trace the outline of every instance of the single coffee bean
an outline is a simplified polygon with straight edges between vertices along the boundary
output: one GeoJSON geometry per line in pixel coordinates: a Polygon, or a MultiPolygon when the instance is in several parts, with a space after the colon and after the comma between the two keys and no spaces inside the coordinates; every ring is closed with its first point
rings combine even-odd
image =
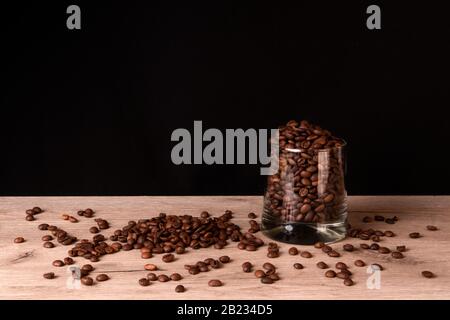
{"type": "Polygon", "coordinates": [[[201,211],[200,217],[204,219],[208,218],[210,215],[207,211],[203,211],[202,213],[201,211]]]}
{"type": "Polygon", "coordinates": [[[395,220],[391,218],[386,218],[385,221],[387,224],[395,224],[395,220]]]}
{"type": "Polygon", "coordinates": [[[53,236],[49,235],[45,235],[40,239],[43,241],[49,241],[53,240],[53,236]]]}
{"type": "Polygon", "coordinates": [[[84,216],[85,211],[81,210],[79,210],[78,212],[77,210],[77,214],[80,216],[84,216]]]}
{"type": "Polygon", "coordinates": [[[380,237],[376,235],[372,235],[370,239],[375,242],[380,242],[381,240],[381,238],[380,237]]]}
{"type": "Polygon", "coordinates": [[[299,253],[297,248],[295,247],[291,247],[288,251],[289,255],[297,255],[299,253]]]}
{"type": "Polygon", "coordinates": [[[185,251],[185,247],[181,246],[177,246],[175,250],[176,253],[179,254],[183,254],[185,251]]]}
{"type": "Polygon", "coordinates": [[[33,208],[32,210],[34,214],[38,214],[43,212],[43,210],[39,207],[33,207],[33,208]]]}
{"type": "Polygon", "coordinates": [[[373,264],[371,264],[371,268],[374,270],[379,270],[381,271],[385,269],[383,268],[382,265],[375,263],[373,264]]]}
{"type": "Polygon", "coordinates": [[[362,221],[365,223],[369,223],[373,221],[374,220],[370,217],[368,216],[364,216],[366,217],[363,217],[362,221]]]}
{"type": "Polygon", "coordinates": [[[99,261],[99,257],[98,256],[94,256],[94,255],[88,259],[92,262],[98,262],[99,261]]]}
{"type": "Polygon", "coordinates": [[[400,259],[404,258],[404,256],[401,252],[395,251],[391,253],[391,256],[396,259],[400,259]]]}
{"type": "Polygon", "coordinates": [[[185,291],[185,287],[182,285],[177,285],[175,288],[175,292],[180,293],[184,292],[185,291]]]}
{"type": "Polygon", "coordinates": [[[94,267],[93,266],[89,264],[86,264],[82,266],[81,269],[82,270],[88,272],[90,272],[94,270],[94,267]]]}
{"type": "Polygon", "coordinates": [[[144,259],[148,259],[152,257],[152,253],[150,252],[145,252],[141,253],[141,258],[144,259]]]}
{"type": "Polygon", "coordinates": [[[90,233],[95,234],[100,232],[98,228],[94,226],[90,228],[89,231],[90,233]]]}
{"type": "Polygon", "coordinates": [[[304,268],[302,264],[300,263],[296,263],[293,265],[295,269],[303,269],[304,268]]]}
{"type": "Polygon", "coordinates": [[[14,239],[14,243],[21,243],[25,242],[25,239],[22,237],[18,237],[14,239]]]}
{"type": "Polygon", "coordinates": [[[415,239],[421,237],[420,233],[418,232],[412,232],[414,233],[410,233],[409,236],[411,238],[415,239]]]}
{"type": "Polygon", "coordinates": [[[161,282],[166,282],[170,280],[170,279],[167,275],[163,274],[162,274],[158,276],[158,281],[161,282]]]}
{"type": "Polygon", "coordinates": [[[385,233],[383,231],[377,230],[376,232],[375,230],[375,235],[379,237],[384,236],[385,236],[385,233]]]}
{"type": "Polygon", "coordinates": [[[395,236],[394,232],[387,230],[389,231],[385,231],[384,234],[386,237],[394,237],[395,236]]]}
{"type": "Polygon", "coordinates": [[[326,277],[328,278],[332,278],[336,277],[336,272],[332,270],[328,270],[325,274],[326,277]]]}
{"type": "Polygon", "coordinates": [[[165,254],[164,256],[163,254],[162,261],[167,263],[171,262],[175,260],[175,256],[172,254],[165,254]]]}
{"type": "Polygon", "coordinates": [[[212,287],[218,287],[223,285],[223,284],[220,280],[214,279],[212,281],[211,279],[208,283],[209,286],[212,287]]]}
{"type": "Polygon", "coordinates": [[[28,221],[34,221],[35,219],[33,215],[26,215],[26,218],[24,218],[28,221]]]}
{"type": "Polygon", "coordinates": [[[229,256],[221,256],[220,258],[219,256],[219,261],[223,263],[229,263],[231,260],[229,256]]]}
{"type": "Polygon", "coordinates": [[[427,230],[432,231],[437,231],[438,229],[436,226],[432,225],[427,225],[426,228],[427,230]]]}
{"type": "Polygon", "coordinates": [[[347,279],[351,276],[348,273],[344,272],[340,271],[342,272],[338,272],[336,275],[338,278],[343,279],[347,279]]]}
{"type": "Polygon", "coordinates": [[[138,283],[140,284],[138,285],[144,286],[148,286],[150,283],[148,279],[146,278],[142,278],[140,279],[139,279],[138,283]]]}
{"type": "Polygon", "coordinates": [[[248,214],[248,218],[251,219],[256,219],[257,217],[257,215],[255,213],[251,212],[248,214]]]}
{"type": "Polygon", "coordinates": [[[322,242],[316,242],[314,245],[315,248],[320,249],[324,247],[326,245],[322,242]]]}
{"type": "Polygon", "coordinates": [[[50,273],[44,273],[43,276],[45,279],[53,279],[55,278],[55,274],[52,272],[48,272],[50,273]]]}
{"type": "Polygon", "coordinates": [[[373,243],[370,245],[370,249],[373,250],[379,250],[380,248],[380,247],[377,243],[373,243]]]}
{"type": "Polygon", "coordinates": [[[375,217],[374,215],[374,220],[377,221],[383,221],[386,219],[384,217],[380,215],[376,215],[375,217]]]}
{"type": "Polygon", "coordinates": [[[264,263],[262,267],[264,268],[262,269],[269,270],[274,270],[277,268],[274,265],[268,262],[264,263]]]}
{"type": "Polygon", "coordinates": [[[331,257],[340,257],[340,255],[337,251],[333,250],[329,252],[328,251],[328,256],[331,257]]]}
{"type": "Polygon", "coordinates": [[[84,211],[83,217],[84,216],[88,218],[91,218],[93,216],[94,212],[92,209],[88,208],[85,210],[84,211]]]}
{"type": "Polygon", "coordinates": [[[28,215],[34,215],[34,213],[32,209],[28,209],[28,211],[27,209],[25,213],[28,215]]]}
{"type": "Polygon", "coordinates": [[[354,283],[352,279],[348,278],[344,280],[344,285],[346,286],[350,286],[354,285],[354,283]]]}
{"type": "Polygon", "coordinates": [[[279,274],[274,273],[267,276],[274,281],[278,281],[280,279],[278,275],[279,274]]]}
{"type": "Polygon", "coordinates": [[[78,221],[78,219],[72,216],[71,217],[70,215],[68,220],[72,223],[77,223],[78,221]]]}
{"type": "Polygon", "coordinates": [[[108,275],[106,274],[99,274],[100,275],[97,275],[96,279],[99,283],[100,282],[106,281],[110,279],[108,275]]]}
{"type": "Polygon", "coordinates": [[[400,246],[397,246],[396,249],[398,252],[405,252],[406,250],[406,246],[404,245],[400,246]]]}
{"type": "Polygon", "coordinates": [[[61,216],[63,220],[69,220],[69,215],[67,214],[62,214],[62,216],[61,216]]]}
{"type": "Polygon", "coordinates": [[[337,268],[335,269],[343,270],[341,269],[346,269],[348,268],[346,264],[342,262],[338,262],[339,263],[336,263],[335,267],[337,268]]]}
{"type": "Polygon", "coordinates": [[[38,229],[43,231],[48,229],[48,227],[49,225],[45,223],[44,224],[40,224],[38,227],[38,229]]]}
{"type": "Polygon", "coordinates": [[[194,268],[190,268],[188,271],[190,274],[195,275],[199,273],[200,273],[200,269],[197,267],[192,267],[194,268]]]}
{"type": "Polygon", "coordinates": [[[63,261],[65,265],[70,265],[74,264],[74,260],[70,257],[65,257],[63,261]]]}
{"type": "Polygon", "coordinates": [[[255,273],[254,271],[255,277],[260,278],[265,277],[266,275],[264,271],[262,270],[256,270],[255,273]]]}
{"type": "Polygon", "coordinates": [[[371,247],[367,244],[365,243],[361,243],[363,244],[360,244],[360,247],[363,249],[368,249],[371,247]]]}
{"type": "Polygon", "coordinates": [[[261,283],[266,284],[271,284],[275,281],[274,280],[267,276],[266,277],[262,277],[261,279],[261,283]]]}
{"type": "Polygon", "coordinates": [[[257,249],[257,247],[255,245],[249,244],[245,246],[245,250],[250,251],[256,251],[257,249]]]}
{"type": "Polygon", "coordinates": [[[61,267],[64,266],[64,262],[60,260],[56,260],[52,262],[53,266],[57,267],[61,267]]]}
{"type": "Polygon", "coordinates": [[[433,272],[429,271],[422,271],[421,273],[423,277],[428,278],[433,278],[435,276],[433,272]]]}
{"type": "Polygon", "coordinates": [[[178,273],[174,273],[170,275],[170,279],[174,281],[178,281],[182,279],[182,276],[178,273]]]}
{"type": "Polygon", "coordinates": [[[155,271],[159,268],[154,264],[146,264],[145,266],[144,264],[144,269],[150,271],[155,271]]]}
{"type": "Polygon", "coordinates": [[[84,285],[88,286],[92,286],[94,282],[94,281],[91,277],[85,276],[81,278],[81,283],[84,285]]]}
{"type": "Polygon", "coordinates": [[[380,247],[378,250],[379,253],[383,254],[387,254],[391,252],[389,248],[385,247],[380,247]]]}
{"type": "Polygon", "coordinates": [[[361,260],[356,260],[354,263],[356,266],[361,267],[365,266],[365,262],[361,260]]]}
{"type": "Polygon", "coordinates": [[[312,256],[312,254],[311,253],[307,251],[304,251],[300,253],[301,257],[306,258],[311,258],[312,256]]]}
{"type": "Polygon", "coordinates": [[[344,250],[350,252],[352,252],[354,250],[354,246],[350,244],[344,244],[343,247],[344,250]]]}
{"type": "Polygon", "coordinates": [[[46,248],[53,248],[54,246],[54,244],[52,243],[53,242],[47,241],[43,243],[43,247],[46,248]]]}
{"type": "Polygon", "coordinates": [[[243,271],[247,273],[251,272],[252,268],[252,264],[249,262],[244,262],[242,265],[242,267],[243,271]]]}
{"type": "Polygon", "coordinates": [[[279,253],[277,252],[268,252],[267,257],[270,258],[275,258],[279,257],[279,253]]]}
{"type": "Polygon", "coordinates": [[[324,253],[328,253],[332,251],[333,251],[332,247],[327,245],[325,245],[321,248],[324,253]]]}
{"type": "Polygon", "coordinates": [[[330,267],[325,263],[326,262],[321,261],[317,263],[316,266],[320,269],[326,269],[330,267]]]}
{"type": "Polygon", "coordinates": [[[157,279],[157,275],[154,273],[148,273],[147,275],[147,279],[151,281],[156,281],[157,279]]]}

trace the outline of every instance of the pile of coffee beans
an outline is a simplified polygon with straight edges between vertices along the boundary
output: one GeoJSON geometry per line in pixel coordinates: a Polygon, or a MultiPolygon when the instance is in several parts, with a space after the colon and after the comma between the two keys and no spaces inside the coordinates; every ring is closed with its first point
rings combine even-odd
{"type": "Polygon", "coordinates": [[[247,231],[250,233],[255,233],[259,231],[260,231],[260,227],[259,223],[255,220],[251,220],[249,221],[250,227],[251,228],[247,231]]]}
{"type": "Polygon", "coordinates": [[[269,242],[267,250],[268,250],[267,257],[270,258],[275,258],[279,257],[279,248],[278,244],[274,242],[269,242]]]}
{"type": "Polygon", "coordinates": [[[342,152],[343,140],[332,136],[330,132],[308,122],[291,120],[286,125],[279,128],[279,167],[278,172],[268,178],[268,185],[264,202],[264,212],[266,219],[278,219],[284,222],[316,222],[337,221],[346,211],[346,197],[344,183],[344,168],[342,152]]]}
{"type": "Polygon", "coordinates": [[[89,208],[84,210],[80,210],[76,213],[80,216],[83,216],[87,218],[92,218],[94,214],[94,211],[91,209],[89,208]]]}
{"type": "Polygon", "coordinates": [[[25,213],[26,213],[26,215],[25,219],[28,221],[34,221],[35,219],[35,215],[42,213],[44,211],[39,207],[34,207],[31,209],[27,209],[25,213]]]}
{"type": "Polygon", "coordinates": [[[194,264],[186,264],[184,267],[190,274],[195,275],[200,273],[201,272],[207,272],[213,269],[217,269],[221,267],[223,263],[227,263],[231,261],[231,259],[227,256],[222,256],[217,260],[212,258],[208,258],[202,261],[198,261],[194,264]]]}
{"type": "MultiPolygon", "coordinates": [[[[45,224],[40,224],[38,227],[39,230],[44,231],[50,231],[52,235],[56,237],[58,243],[62,244],[63,245],[70,245],[74,243],[79,240],[77,238],[69,234],[65,231],[57,226],[45,224]]],[[[47,248],[52,248],[54,247],[53,243],[49,242],[54,238],[50,235],[47,235],[42,237],[42,241],[44,241],[44,247],[47,248]]]]}
{"type": "Polygon", "coordinates": [[[265,243],[262,239],[258,238],[251,233],[247,232],[240,237],[240,241],[238,244],[238,249],[250,251],[255,251],[265,243]]]}
{"type": "Polygon", "coordinates": [[[67,220],[73,223],[77,223],[78,221],[78,219],[73,216],[67,214],[63,214],[62,217],[63,220],[67,220]]]}

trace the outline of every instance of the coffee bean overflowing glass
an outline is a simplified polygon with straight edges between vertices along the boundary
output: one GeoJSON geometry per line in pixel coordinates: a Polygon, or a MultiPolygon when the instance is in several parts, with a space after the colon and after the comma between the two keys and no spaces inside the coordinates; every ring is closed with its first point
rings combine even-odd
{"type": "Polygon", "coordinates": [[[293,120],[279,128],[279,168],[276,173],[268,177],[263,209],[262,226],[263,231],[267,236],[283,242],[301,244],[313,244],[319,241],[329,243],[343,239],[346,235],[347,203],[347,197],[344,182],[345,161],[344,156],[345,142],[341,139],[332,136],[330,132],[306,121],[298,122],[293,120]]]}

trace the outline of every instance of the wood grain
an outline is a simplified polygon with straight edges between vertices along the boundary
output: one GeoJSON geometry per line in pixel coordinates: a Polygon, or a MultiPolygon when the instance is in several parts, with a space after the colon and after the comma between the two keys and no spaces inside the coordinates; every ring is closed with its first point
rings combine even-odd
{"type": "MultiPolygon", "coordinates": [[[[43,249],[41,237],[48,232],[37,230],[40,223],[56,224],[79,238],[92,238],[87,229],[95,224],[93,219],[81,218],[79,223],[71,223],[60,218],[63,213],[75,215],[77,210],[89,207],[96,209],[96,217],[107,219],[112,227],[103,234],[109,235],[132,219],[147,218],[162,212],[173,214],[190,214],[197,215],[205,209],[215,215],[222,214],[226,208],[235,212],[234,222],[248,230],[247,214],[251,211],[257,213],[259,220],[263,198],[251,196],[172,197],[0,197],[0,299],[271,299],[450,299],[450,212],[450,196],[414,196],[350,197],[350,222],[354,225],[362,225],[361,218],[366,215],[383,214],[388,216],[397,215],[400,221],[393,226],[379,221],[369,225],[376,229],[395,231],[397,237],[383,239],[382,244],[391,248],[405,244],[408,248],[405,259],[395,260],[389,256],[361,250],[351,253],[342,251],[343,242],[358,245],[361,241],[350,239],[333,245],[342,254],[342,258],[330,258],[312,247],[296,246],[301,250],[308,250],[313,253],[313,258],[309,259],[288,255],[287,250],[291,245],[281,243],[281,256],[276,259],[267,259],[265,246],[254,252],[239,251],[234,243],[222,250],[212,249],[190,250],[176,259],[173,263],[163,263],[159,254],[148,260],[141,259],[137,250],[104,256],[95,266],[95,271],[108,273],[111,280],[88,287],[69,289],[66,284],[69,275],[65,267],[57,268],[51,265],[52,260],[64,258],[69,247],[59,245],[52,249],[43,249]],[[272,285],[263,285],[251,274],[241,272],[241,264],[245,261],[251,261],[257,268],[269,260],[278,267],[281,280],[272,285]],[[142,265],[150,262],[155,263],[166,273],[179,272],[185,277],[181,282],[153,283],[147,287],[138,286],[137,280],[147,274],[142,265]],[[355,286],[344,287],[341,280],[324,278],[324,271],[314,266],[320,260],[331,265],[338,261],[347,262],[354,274],[355,286]],[[230,255],[232,262],[219,269],[193,276],[188,274],[183,265],[210,257],[217,258],[222,255],[230,255]],[[369,263],[379,262],[387,269],[381,273],[381,289],[371,289],[366,287],[367,269],[353,266],[354,259],[361,259],[369,263]],[[30,222],[24,220],[24,211],[34,206],[41,206],[46,212],[36,216],[38,220],[30,222]],[[207,281],[214,278],[224,281],[224,287],[208,288],[207,281]],[[426,279],[420,276],[421,270],[432,270],[438,277],[431,279],[426,279]],[[43,279],[42,274],[50,271],[56,272],[58,278],[51,280],[43,279]],[[184,293],[174,293],[174,286],[182,283],[188,290],[184,293]],[[409,239],[408,234],[414,231],[421,232],[424,236],[419,239],[409,239]],[[431,232],[424,228],[429,224],[438,225],[439,231],[431,232]],[[299,261],[306,267],[302,270],[294,270],[292,264],[299,261]],[[27,241],[19,244],[12,243],[16,236],[23,236],[27,241]]],[[[76,262],[80,265],[87,263],[85,259],[77,257],[76,262]]]]}

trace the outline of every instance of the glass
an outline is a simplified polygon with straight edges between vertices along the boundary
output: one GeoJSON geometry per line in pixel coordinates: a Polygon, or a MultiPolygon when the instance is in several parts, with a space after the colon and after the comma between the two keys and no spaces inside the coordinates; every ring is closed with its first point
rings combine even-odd
{"type": "Polygon", "coordinates": [[[262,231],[269,237],[275,240],[295,244],[313,244],[317,242],[332,243],[345,238],[347,226],[347,195],[344,182],[344,176],[346,167],[344,153],[345,141],[341,145],[326,149],[299,149],[281,148],[279,156],[279,167],[276,173],[268,177],[264,201],[262,221],[262,231]]]}

